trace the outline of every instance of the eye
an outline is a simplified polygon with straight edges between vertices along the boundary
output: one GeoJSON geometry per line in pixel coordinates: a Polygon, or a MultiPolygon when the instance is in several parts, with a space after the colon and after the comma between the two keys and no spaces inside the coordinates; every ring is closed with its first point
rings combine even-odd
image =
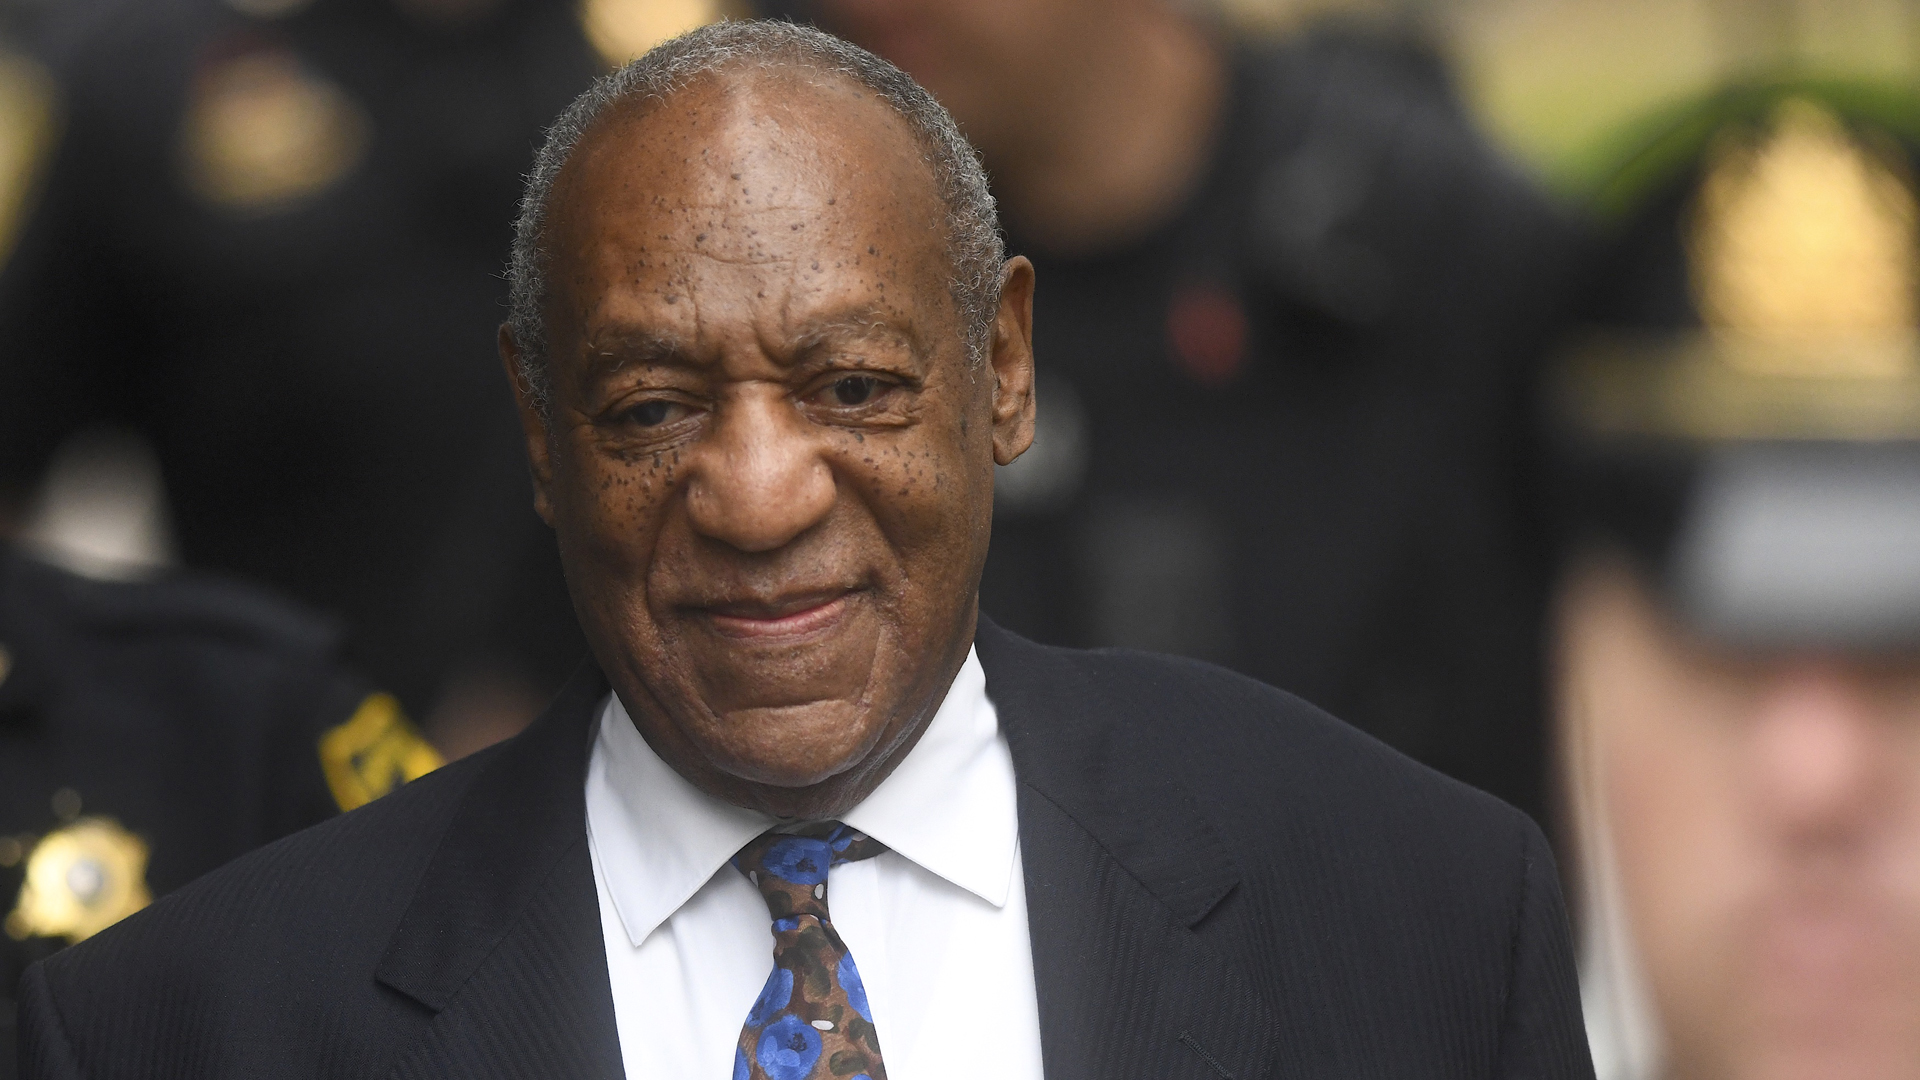
{"type": "Polygon", "coordinates": [[[685,415],[687,407],[681,403],[662,399],[653,399],[641,403],[628,410],[624,416],[637,427],[648,428],[661,426],[679,419],[685,415]]]}
{"type": "Polygon", "coordinates": [[[836,380],[831,387],[834,399],[841,405],[850,407],[865,404],[878,394],[881,388],[881,381],[873,376],[853,375],[836,380]]]}

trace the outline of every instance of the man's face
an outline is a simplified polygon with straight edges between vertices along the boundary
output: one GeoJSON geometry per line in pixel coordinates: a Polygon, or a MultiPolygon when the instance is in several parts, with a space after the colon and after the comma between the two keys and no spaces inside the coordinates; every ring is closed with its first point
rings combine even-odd
{"type": "Polygon", "coordinates": [[[1654,998],[1673,1076],[1779,1080],[1920,1077],[1920,653],[1872,657],[1818,654],[1747,655],[1703,642],[1671,623],[1631,571],[1609,565],[1582,575],[1566,593],[1562,613],[1562,723],[1576,768],[1584,770],[1614,847],[1631,932],[1654,998]]]}
{"type": "Polygon", "coordinates": [[[575,604],[595,655],[653,749],[704,791],[782,816],[831,816],[865,796],[920,734],[972,643],[976,591],[989,533],[993,464],[1022,452],[1031,436],[1030,267],[1011,263],[989,364],[972,363],[949,289],[942,207],[907,126],[869,93],[827,76],[752,72],[703,79],[663,103],[604,116],[581,144],[556,185],[549,236],[551,408],[544,420],[522,399],[541,513],[555,527],[575,604]]]}

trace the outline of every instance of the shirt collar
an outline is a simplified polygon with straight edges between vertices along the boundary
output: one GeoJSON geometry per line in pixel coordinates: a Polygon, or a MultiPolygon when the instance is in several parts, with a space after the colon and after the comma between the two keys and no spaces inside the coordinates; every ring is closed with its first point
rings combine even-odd
{"type": "Polygon", "coordinates": [[[1018,845],[1017,786],[1011,755],[999,728],[997,713],[987,694],[985,676],[976,653],[971,650],[945,699],[916,746],[870,796],[844,816],[844,822],[874,837],[919,866],[998,907],[1006,904],[1018,845]]]}
{"type": "MultiPolygon", "coordinates": [[[[919,866],[998,907],[1008,900],[1018,843],[1017,792],[1012,763],[976,654],[971,651],[920,741],[880,786],[842,819],[919,866]]],[[[741,847],[775,823],[766,815],[732,805],[701,792],[658,757],[640,735],[617,696],[611,694],[602,710],[586,786],[588,829],[599,867],[631,943],[637,947],[723,868],[741,847]]]]}

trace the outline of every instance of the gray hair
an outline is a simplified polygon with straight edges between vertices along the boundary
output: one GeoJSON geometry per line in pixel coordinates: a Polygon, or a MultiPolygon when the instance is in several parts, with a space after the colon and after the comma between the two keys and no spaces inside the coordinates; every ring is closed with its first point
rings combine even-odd
{"type": "Polygon", "coordinates": [[[931,171],[946,215],[947,254],[952,270],[949,287],[965,333],[967,354],[977,363],[985,359],[997,310],[1005,253],[995,204],[980,159],[943,106],[898,68],[861,48],[814,28],[780,20],[718,22],[665,42],[620,69],[599,79],[567,108],[548,130],[527,180],[515,231],[509,274],[509,325],[519,349],[519,373],[543,414],[550,394],[544,307],[550,254],[544,245],[553,187],[562,169],[588,130],[609,107],[629,100],[665,100],[700,77],[743,67],[790,67],[846,77],[873,92],[908,124],[931,171]]]}

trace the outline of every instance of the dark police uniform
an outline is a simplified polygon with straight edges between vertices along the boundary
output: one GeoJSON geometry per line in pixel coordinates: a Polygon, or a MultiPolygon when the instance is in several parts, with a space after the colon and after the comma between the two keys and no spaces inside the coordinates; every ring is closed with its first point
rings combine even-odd
{"type": "Polygon", "coordinates": [[[183,563],[260,582],[344,620],[355,663],[421,713],[452,666],[509,663],[555,686],[582,653],[548,535],[531,512],[523,447],[493,340],[504,311],[504,266],[520,184],[540,131],[600,69],[568,0],[476,0],[464,21],[434,23],[406,14],[399,0],[76,0],[48,6],[29,39],[61,86],[61,135],[0,285],[0,487],[31,485],[64,435],[98,421],[136,427],[156,446],[183,563]]]}
{"type": "Polygon", "coordinates": [[[1208,173],[1185,209],[1145,239],[1093,257],[1063,258],[1010,238],[1038,267],[1035,326],[1040,422],[1032,459],[1003,470],[982,608],[1021,632],[1057,643],[1138,645],[1210,658],[1302,695],[1420,759],[1535,812],[1541,809],[1539,638],[1545,570],[1544,545],[1526,510],[1527,406],[1539,344],[1552,327],[1584,241],[1475,133],[1435,63],[1412,46],[1325,33],[1235,55],[1229,101],[1208,173]]]}
{"type": "Polygon", "coordinates": [[[245,852],[378,796],[440,763],[386,694],[374,694],[335,663],[337,634],[324,623],[238,586],[188,579],[116,584],[83,579],[0,546],[0,920],[0,1077],[14,1075],[12,992],[27,964],[109,925],[161,895],[245,852]]]}

